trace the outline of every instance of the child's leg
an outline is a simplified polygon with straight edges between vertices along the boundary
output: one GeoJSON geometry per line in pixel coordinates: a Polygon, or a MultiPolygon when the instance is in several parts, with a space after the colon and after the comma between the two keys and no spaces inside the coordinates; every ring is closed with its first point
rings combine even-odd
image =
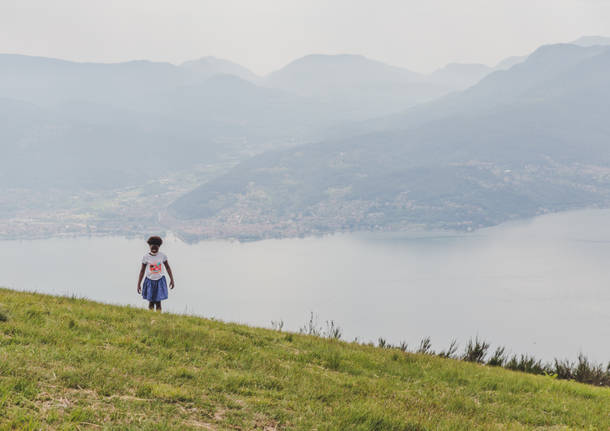
{"type": "Polygon", "coordinates": [[[153,310],[154,308],[155,302],[149,301],[149,310],[153,310]]]}
{"type": "Polygon", "coordinates": [[[155,303],[156,307],[156,311],[161,312],[162,310],[161,306],[161,302],[159,301],[155,303]]]}

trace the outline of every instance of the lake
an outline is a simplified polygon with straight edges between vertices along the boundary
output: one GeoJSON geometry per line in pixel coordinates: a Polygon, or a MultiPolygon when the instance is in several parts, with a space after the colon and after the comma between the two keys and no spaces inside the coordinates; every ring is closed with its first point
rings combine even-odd
{"type": "MultiPolygon", "coordinates": [[[[213,241],[188,244],[169,236],[161,250],[168,255],[176,277],[176,288],[164,304],[165,310],[269,327],[272,321],[284,321],[284,330],[296,331],[306,323],[312,311],[321,327],[331,318],[342,328],[344,340],[376,341],[381,336],[391,343],[408,342],[413,349],[423,337],[430,336],[435,350],[445,348],[454,337],[462,348],[470,337],[478,336],[492,343],[492,349],[503,344],[513,353],[529,353],[548,360],[555,357],[574,359],[580,350],[594,360],[605,363],[610,360],[610,210],[587,210],[538,217],[532,220],[507,224],[466,234],[446,233],[357,233],[299,239],[268,240],[248,243],[213,241]]],[[[109,303],[147,306],[135,292],[141,257],[148,249],[144,241],[117,237],[0,241],[1,272],[0,285],[15,289],[84,297],[109,303]]]]}

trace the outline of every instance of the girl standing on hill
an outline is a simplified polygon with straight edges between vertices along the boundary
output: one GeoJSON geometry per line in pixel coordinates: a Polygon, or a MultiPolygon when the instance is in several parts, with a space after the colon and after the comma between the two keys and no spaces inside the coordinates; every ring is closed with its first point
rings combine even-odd
{"type": "Polygon", "coordinates": [[[149,301],[149,310],[153,310],[156,307],[157,312],[161,312],[161,301],[168,298],[168,290],[163,268],[164,264],[170,279],[170,289],[174,289],[174,281],[172,271],[166,255],[160,252],[159,249],[163,241],[159,236],[151,236],[147,242],[151,250],[143,256],[141,269],[139,274],[137,291],[144,299],[149,301]],[[142,287],[142,280],[145,274],[146,276],[142,287]]]}

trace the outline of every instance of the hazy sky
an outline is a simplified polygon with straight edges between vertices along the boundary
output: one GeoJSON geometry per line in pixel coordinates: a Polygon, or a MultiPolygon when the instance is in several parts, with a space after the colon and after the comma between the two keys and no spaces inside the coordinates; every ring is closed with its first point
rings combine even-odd
{"type": "Polygon", "coordinates": [[[312,53],[355,53],[424,73],[452,61],[494,64],[506,56],[527,54],[541,44],[572,40],[584,35],[610,35],[610,0],[281,0],[0,0],[0,52],[56,57],[73,60],[106,62],[145,59],[177,63],[190,59],[211,55],[235,61],[261,74],[277,69],[295,58],[312,53]]]}

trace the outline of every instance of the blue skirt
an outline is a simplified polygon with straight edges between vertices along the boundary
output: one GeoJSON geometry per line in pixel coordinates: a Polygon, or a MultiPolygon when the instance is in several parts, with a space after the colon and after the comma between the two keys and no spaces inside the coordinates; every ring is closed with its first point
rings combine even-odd
{"type": "Polygon", "coordinates": [[[158,280],[152,280],[146,277],[143,284],[142,293],[142,298],[151,302],[159,302],[168,298],[168,289],[166,281],[165,276],[163,276],[158,280]]]}

